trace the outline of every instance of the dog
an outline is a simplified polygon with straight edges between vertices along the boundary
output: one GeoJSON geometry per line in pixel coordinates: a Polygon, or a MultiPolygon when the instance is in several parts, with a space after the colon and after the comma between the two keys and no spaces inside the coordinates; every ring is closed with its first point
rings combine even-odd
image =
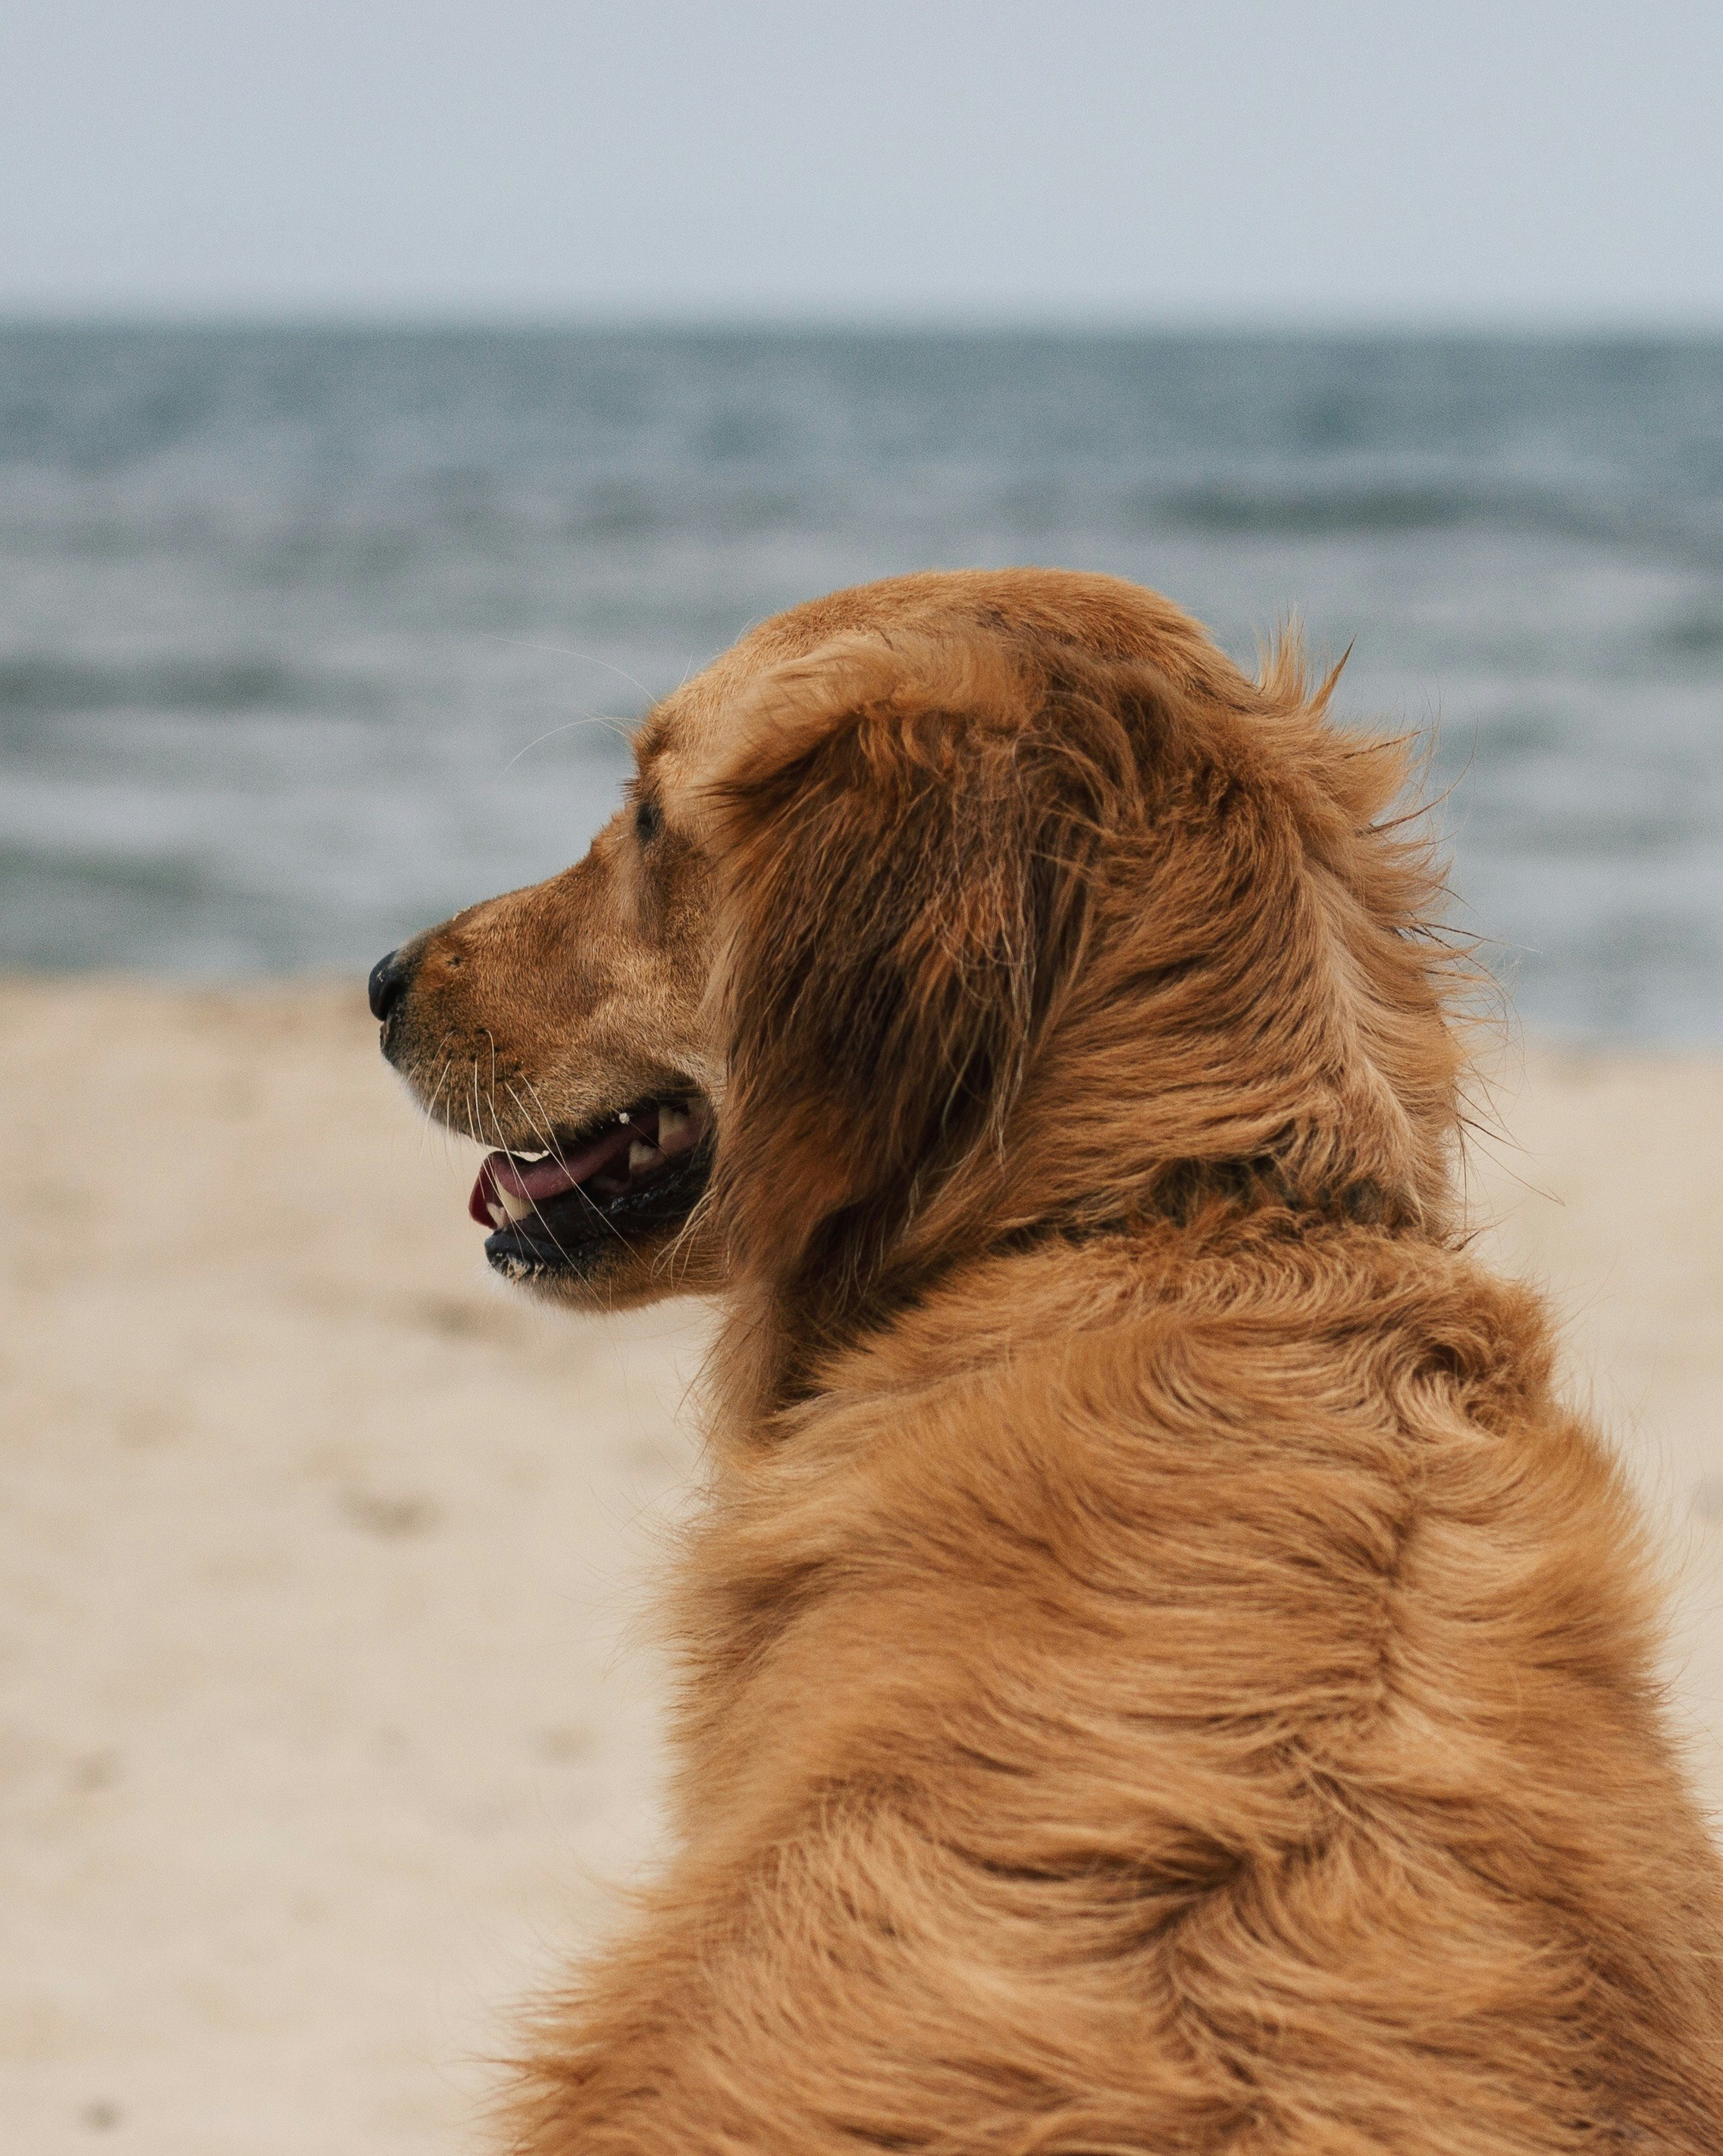
{"type": "Polygon", "coordinates": [[[673,1851],[631,1925],[536,2020],[508,2098],[517,2156],[850,2156],[866,2148],[952,2156],[1539,2156],[1723,2150],[1723,1878],[1664,1718],[1655,1570],[1618,1469],[1553,1389],[1551,1323],[1535,1296],[1468,1256],[1453,1184],[1466,1050],[1462,968],[1436,927],[1439,867],[1405,814],[1406,746],[1337,726],[1290,646],[1249,677],[1170,602],[1106,577],[1023,570],[914,576],[836,593],[764,623],[646,716],[627,803],[566,873],[472,908],[384,959],[370,984],[386,1054],[434,1116],[491,1147],[471,1201],[492,1266],[541,1297],[590,1311],[696,1291],[723,1299],[711,1379],[712,1489],[681,1558],[670,1620],[680,1656],[673,1851]]]}

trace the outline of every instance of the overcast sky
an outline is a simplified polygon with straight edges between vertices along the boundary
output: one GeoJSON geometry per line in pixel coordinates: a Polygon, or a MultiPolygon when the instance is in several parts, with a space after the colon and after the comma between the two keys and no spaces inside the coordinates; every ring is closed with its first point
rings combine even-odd
{"type": "Polygon", "coordinates": [[[1061,319],[1723,322],[1723,0],[1349,3],[1340,0],[1060,0],[1060,4],[646,0],[468,0],[460,7],[393,0],[7,0],[0,10],[0,311],[1061,319]]]}

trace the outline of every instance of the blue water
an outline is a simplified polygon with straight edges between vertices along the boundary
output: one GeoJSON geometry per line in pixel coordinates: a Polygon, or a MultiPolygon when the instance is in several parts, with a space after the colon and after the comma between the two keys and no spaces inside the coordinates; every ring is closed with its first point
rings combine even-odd
{"type": "Polygon", "coordinates": [[[1155,584],[1194,609],[1242,659],[1293,610],[1319,651],[1353,647],[1342,699],[1349,716],[1437,729],[1431,776],[1455,850],[1456,925],[1481,937],[1529,1025],[1574,1034],[1723,1040],[1723,341],[159,329],[0,329],[0,965],[219,973],[362,966],[405,932],[478,896],[542,876],[576,855],[612,803],[625,760],[618,728],[760,615],[833,586],[923,566],[1042,562],[1105,569],[1155,584]]]}

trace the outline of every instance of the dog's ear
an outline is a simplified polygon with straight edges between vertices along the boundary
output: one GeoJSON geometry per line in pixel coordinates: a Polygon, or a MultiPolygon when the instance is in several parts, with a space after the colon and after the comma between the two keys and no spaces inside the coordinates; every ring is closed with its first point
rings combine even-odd
{"type": "Polygon", "coordinates": [[[740,1261],[782,1277],[810,1258],[864,1276],[918,1204],[959,1165],[996,1140],[1085,932],[1090,868],[1136,769],[1128,733],[1099,699],[1050,688],[1041,672],[997,640],[847,637],[772,670],[727,717],[719,762],[702,788],[719,877],[721,953],[713,988],[729,1058],[716,1195],[740,1261]]]}

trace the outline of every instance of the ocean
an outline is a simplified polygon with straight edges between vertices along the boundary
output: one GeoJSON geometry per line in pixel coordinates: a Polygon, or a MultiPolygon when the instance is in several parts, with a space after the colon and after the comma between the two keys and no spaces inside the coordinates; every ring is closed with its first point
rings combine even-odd
{"type": "Polygon", "coordinates": [[[1243,661],[1292,615],[1319,654],[1350,649],[1340,701],[1348,719],[1420,730],[1454,858],[1453,927],[1480,943],[1528,1029],[1579,1039],[1723,1040],[1723,340],[1652,338],[13,326],[0,329],[0,966],[213,976],[364,968],[403,936],[477,897],[542,877],[576,856],[617,799],[628,723],[755,619],[830,588],[922,567],[1039,562],[1105,570],[1157,586],[1197,613],[1243,661]]]}

